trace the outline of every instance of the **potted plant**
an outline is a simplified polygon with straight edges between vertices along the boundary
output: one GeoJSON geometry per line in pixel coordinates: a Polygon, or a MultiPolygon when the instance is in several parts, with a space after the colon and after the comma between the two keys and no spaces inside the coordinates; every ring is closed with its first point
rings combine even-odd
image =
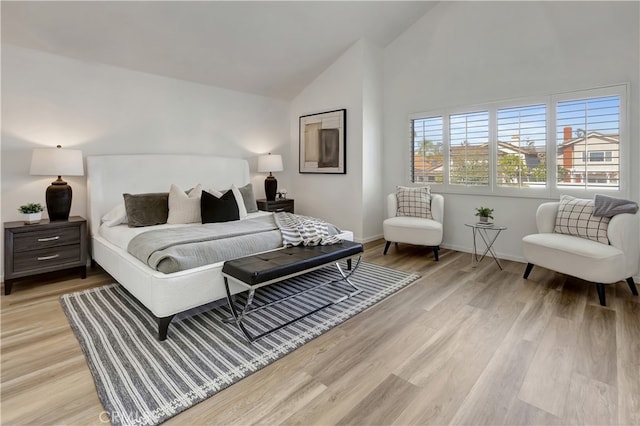
{"type": "Polygon", "coordinates": [[[476,211],[475,216],[478,216],[480,218],[480,222],[488,222],[489,218],[493,219],[493,216],[492,216],[494,209],[485,207],[479,207],[481,208],[476,208],[476,211]]]}
{"type": "Polygon", "coordinates": [[[40,222],[44,208],[41,204],[37,203],[27,203],[29,204],[22,205],[17,209],[23,214],[25,223],[28,224],[35,224],[40,222]]]}

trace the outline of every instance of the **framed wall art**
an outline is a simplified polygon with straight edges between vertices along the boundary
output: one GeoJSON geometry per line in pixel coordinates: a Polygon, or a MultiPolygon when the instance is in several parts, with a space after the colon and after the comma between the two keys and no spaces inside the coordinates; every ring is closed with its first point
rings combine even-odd
{"type": "Polygon", "coordinates": [[[340,174],[346,174],[346,108],[332,111],[301,116],[299,120],[299,173],[340,174]]]}

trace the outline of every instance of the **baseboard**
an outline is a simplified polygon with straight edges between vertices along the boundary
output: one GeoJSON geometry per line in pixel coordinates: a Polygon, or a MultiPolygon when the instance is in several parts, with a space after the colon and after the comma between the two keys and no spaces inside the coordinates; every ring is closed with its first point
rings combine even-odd
{"type": "Polygon", "coordinates": [[[363,238],[364,239],[360,239],[356,242],[364,243],[362,244],[367,243],[381,239],[383,239],[383,234],[382,234],[374,236],[363,238]]]}

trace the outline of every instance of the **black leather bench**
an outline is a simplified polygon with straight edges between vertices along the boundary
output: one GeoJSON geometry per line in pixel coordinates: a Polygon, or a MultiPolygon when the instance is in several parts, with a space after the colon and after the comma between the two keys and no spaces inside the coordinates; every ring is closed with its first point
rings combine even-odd
{"type": "MultiPolygon", "coordinates": [[[[344,240],[339,244],[320,246],[298,246],[249,256],[224,262],[222,270],[229,306],[233,316],[230,320],[236,323],[247,338],[251,342],[330,305],[340,302],[360,292],[358,288],[349,281],[349,276],[356,270],[363,251],[363,244],[344,240]],[[325,266],[331,263],[335,263],[344,281],[354,289],[351,293],[266,332],[255,336],[250,334],[242,322],[246,316],[262,308],[250,309],[255,292],[258,288],[278,282],[325,266]],[[249,290],[247,301],[240,312],[237,308],[232,297],[229,284],[230,279],[249,290]],[[338,262],[347,259],[349,274],[345,273],[338,262]],[[358,264],[352,268],[350,260],[358,256],[358,264]]],[[[319,286],[323,286],[330,283],[324,283],[319,286]]]]}

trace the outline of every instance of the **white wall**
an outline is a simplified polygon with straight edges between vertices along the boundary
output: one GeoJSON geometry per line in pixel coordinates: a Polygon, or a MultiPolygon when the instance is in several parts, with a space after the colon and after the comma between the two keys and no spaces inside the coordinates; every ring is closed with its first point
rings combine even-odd
{"type": "Polygon", "coordinates": [[[347,171],[346,175],[314,174],[299,174],[292,178],[292,192],[295,199],[297,213],[318,217],[335,224],[340,228],[353,231],[355,240],[362,241],[366,236],[364,228],[365,217],[380,226],[382,219],[382,212],[378,205],[381,180],[379,171],[381,147],[380,141],[381,125],[380,117],[381,67],[382,52],[365,40],[360,40],[350,48],[296,97],[291,103],[291,140],[290,161],[285,168],[298,171],[299,116],[347,108],[347,171]],[[366,176],[367,184],[363,183],[366,176]],[[365,166],[363,158],[367,159],[365,166]]]}
{"type": "MultiPolygon", "coordinates": [[[[631,199],[640,200],[640,140],[638,118],[640,114],[639,95],[639,2],[441,2],[384,50],[384,179],[386,191],[392,191],[397,183],[407,183],[409,159],[408,114],[448,106],[463,106],[499,100],[631,82],[630,110],[631,134],[631,199]]],[[[495,246],[499,256],[522,261],[521,237],[535,231],[535,208],[544,200],[445,194],[445,229],[443,246],[465,251],[472,250],[471,232],[463,223],[475,221],[474,208],[484,204],[495,208],[495,220],[510,228],[500,236],[495,246]]]]}
{"type": "Polygon", "coordinates": [[[380,196],[384,187],[382,174],[383,160],[382,154],[383,150],[383,50],[368,42],[364,47],[364,62],[365,66],[363,80],[363,151],[362,155],[363,169],[362,189],[363,193],[363,241],[370,241],[382,237],[382,224],[385,208],[380,196]]]}
{"type": "MultiPolygon", "coordinates": [[[[21,220],[16,207],[27,202],[44,202],[45,189],[55,177],[29,176],[31,150],[36,147],[60,145],[83,150],[83,155],[130,153],[195,153],[248,158],[253,172],[257,166],[256,156],[269,151],[282,154],[289,163],[289,102],[237,92],[63,57],[2,44],[2,144],[1,221],[21,220]]],[[[65,177],[73,189],[72,215],[86,216],[86,179],[82,177],[65,177]]],[[[258,174],[252,177],[257,197],[264,197],[264,175],[258,174]]],[[[277,176],[281,185],[287,188],[294,171],[290,168],[277,176]]]]}

